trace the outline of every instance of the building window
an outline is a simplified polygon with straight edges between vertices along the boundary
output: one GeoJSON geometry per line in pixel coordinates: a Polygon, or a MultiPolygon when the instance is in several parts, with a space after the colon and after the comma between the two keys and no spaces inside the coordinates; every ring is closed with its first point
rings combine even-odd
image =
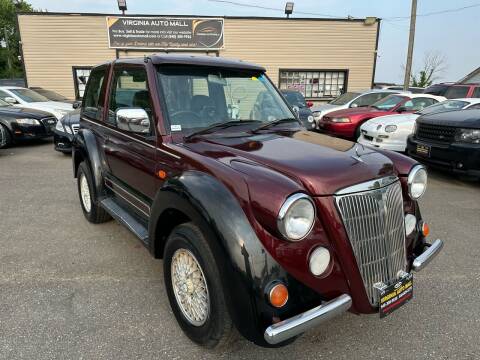
{"type": "Polygon", "coordinates": [[[303,94],[305,98],[316,99],[320,99],[324,98],[328,99],[337,97],[346,91],[347,79],[347,70],[280,70],[279,85],[281,89],[297,90],[303,94]]]}
{"type": "Polygon", "coordinates": [[[77,100],[78,100],[84,97],[83,96],[88,79],[89,78],[92,67],[73,67],[72,70],[73,70],[73,74],[75,91],[75,95],[77,100]]]}

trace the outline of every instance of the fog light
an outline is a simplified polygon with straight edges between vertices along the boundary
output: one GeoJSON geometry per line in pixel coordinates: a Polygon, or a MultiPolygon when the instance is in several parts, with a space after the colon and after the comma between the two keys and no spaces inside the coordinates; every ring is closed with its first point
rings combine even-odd
{"type": "Polygon", "coordinates": [[[405,217],[405,228],[406,236],[408,236],[415,230],[417,223],[416,218],[415,216],[411,214],[407,214],[405,217]]]}
{"type": "Polygon", "coordinates": [[[322,247],[319,247],[314,250],[310,256],[309,265],[310,270],[313,275],[318,276],[322,275],[327,269],[330,263],[330,253],[327,249],[322,247]]]}
{"type": "Polygon", "coordinates": [[[275,307],[279,308],[284,306],[288,300],[288,291],[287,287],[283,284],[282,283],[278,283],[272,287],[269,292],[269,300],[271,304],[275,307]]]}

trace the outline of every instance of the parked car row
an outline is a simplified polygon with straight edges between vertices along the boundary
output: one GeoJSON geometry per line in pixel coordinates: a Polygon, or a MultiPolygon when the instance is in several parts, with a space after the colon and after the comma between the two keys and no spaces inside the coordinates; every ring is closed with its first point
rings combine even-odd
{"type": "Polygon", "coordinates": [[[56,122],[73,110],[72,102],[52,91],[46,90],[42,88],[27,88],[12,86],[2,86],[0,89],[0,127],[2,138],[0,144],[0,148],[7,147],[18,141],[52,137],[56,122]]]}

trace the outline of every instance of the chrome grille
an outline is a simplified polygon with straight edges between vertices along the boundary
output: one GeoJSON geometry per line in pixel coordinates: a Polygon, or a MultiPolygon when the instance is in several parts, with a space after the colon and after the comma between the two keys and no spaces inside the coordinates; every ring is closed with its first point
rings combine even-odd
{"type": "MultiPolygon", "coordinates": [[[[366,190],[354,193],[348,193],[348,189],[342,190],[342,194],[335,197],[343,221],[360,271],[369,300],[372,305],[378,305],[377,291],[373,288],[376,283],[383,283],[388,284],[399,278],[399,271],[406,271],[406,256],[403,201],[401,186],[398,179],[382,188],[382,181],[364,183],[366,190]],[[377,188],[369,189],[372,185],[377,188]]],[[[352,187],[352,192],[362,189],[362,184],[352,187]]]]}
{"type": "Polygon", "coordinates": [[[71,127],[74,134],[77,134],[80,127],[80,124],[72,124],[71,127]]]}

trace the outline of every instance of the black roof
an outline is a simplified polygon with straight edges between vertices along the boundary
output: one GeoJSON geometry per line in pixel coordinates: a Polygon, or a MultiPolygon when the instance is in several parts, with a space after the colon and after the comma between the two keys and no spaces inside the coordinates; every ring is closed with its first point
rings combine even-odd
{"type": "MultiPolygon", "coordinates": [[[[162,64],[181,65],[203,66],[220,67],[225,68],[240,69],[253,70],[265,72],[265,68],[259,65],[235,59],[231,59],[220,57],[191,55],[169,54],[154,54],[146,56],[151,60],[153,64],[158,65],[162,64]]],[[[123,58],[115,60],[115,63],[123,63],[128,64],[144,62],[145,58],[123,58]]]]}

